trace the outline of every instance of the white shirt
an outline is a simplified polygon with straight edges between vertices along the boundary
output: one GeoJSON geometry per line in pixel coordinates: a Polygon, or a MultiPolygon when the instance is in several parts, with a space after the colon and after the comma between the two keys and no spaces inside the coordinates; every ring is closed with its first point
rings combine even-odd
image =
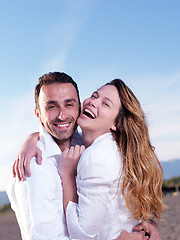
{"type": "MultiPolygon", "coordinates": [[[[61,181],[58,168],[58,164],[61,154],[61,150],[47,131],[41,125],[40,130],[40,139],[36,145],[41,149],[43,158],[42,165],[37,165],[35,157],[31,161],[31,177],[26,177],[26,181],[21,182],[16,178],[11,179],[7,189],[7,192],[12,208],[15,212],[23,240],[65,240],[69,239],[68,236],[66,224],[63,207],[63,197],[61,181]]],[[[82,137],[76,132],[73,136],[72,145],[77,144],[82,144],[82,137]]]]}
{"type": "Polygon", "coordinates": [[[130,220],[129,217],[131,216],[130,212],[127,208],[121,193],[122,178],[120,182],[119,180],[122,170],[122,158],[118,147],[111,134],[112,133],[106,133],[95,140],[93,144],[84,151],[78,164],[76,181],[79,198],[78,203],[69,202],[66,212],[68,230],[70,235],[70,239],[78,239],[85,240],[92,239],[111,240],[117,238],[122,230],[127,230],[128,232],[132,232],[132,228],[139,222],[136,220],[130,220]],[[118,182],[120,187],[118,189],[118,182]]]}

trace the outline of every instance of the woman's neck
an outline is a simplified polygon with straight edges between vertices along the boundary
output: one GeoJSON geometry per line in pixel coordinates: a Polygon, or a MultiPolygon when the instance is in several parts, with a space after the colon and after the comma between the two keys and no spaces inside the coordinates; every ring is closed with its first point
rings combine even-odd
{"type": "Polygon", "coordinates": [[[98,132],[97,134],[97,132],[93,132],[89,130],[85,129],[83,130],[82,128],[83,140],[84,146],[87,148],[88,147],[100,136],[106,133],[101,132],[103,133],[98,132]]]}
{"type": "Polygon", "coordinates": [[[90,146],[95,140],[98,136],[99,138],[99,135],[95,134],[94,134],[90,131],[86,130],[82,130],[83,137],[83,141],[84,145],[86,148],[90,146]]]}

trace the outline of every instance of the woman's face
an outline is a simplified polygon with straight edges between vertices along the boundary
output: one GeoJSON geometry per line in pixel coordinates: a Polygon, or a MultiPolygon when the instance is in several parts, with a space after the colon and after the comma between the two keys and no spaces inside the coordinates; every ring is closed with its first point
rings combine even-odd
{"type": "Polygon", "coordinates": [[[112,130],[116,130],[115,123],[116,118],[119,112],[121,107],[121,103],[117,89],[113,86],[111,85],[107,85],[102,87],[98,90],[93,93],[91,97],[84,100],[83,104],[83,108],[80,116],[77,121],[82,130],[87,130],[89,135],[91,133],[96,135],[96,137],[97,137],[112,130]]]}

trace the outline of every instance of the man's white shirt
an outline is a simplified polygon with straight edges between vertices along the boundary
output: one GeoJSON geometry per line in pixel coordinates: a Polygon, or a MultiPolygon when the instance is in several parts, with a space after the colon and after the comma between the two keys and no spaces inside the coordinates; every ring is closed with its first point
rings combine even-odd
{"type": "MultiPolygon", "coordinates": [[[[42,165],[38,165],[35,158],[31,159],[31,177],[26,177],[26,181],[21,182],[16,178],[11,178],[7,189],[7,193],[13,209],[16,215],[18,223],[20,227],[22,238],[24,240],[69,240],[63,207],[63,197],[62,188],[58,165],[62,152],[51,136],[41,124],[40,129],[40,138],[37,145],[42,152],[42,159],[43,157],[42,165]]],[[[74,145],[82,145],[82,137],[75,131],[71,144],[74,145]]]]}

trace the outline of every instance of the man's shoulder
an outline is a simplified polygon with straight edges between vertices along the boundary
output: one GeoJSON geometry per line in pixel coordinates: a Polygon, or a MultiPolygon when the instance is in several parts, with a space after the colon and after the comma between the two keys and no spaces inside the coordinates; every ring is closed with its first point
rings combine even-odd
{"type": "Polygon", "coordinates": [[[77,130],[76,130],[73,135],[72,138],[71,144],[72,146],[79,145],[83,145],[83,140],[82,133],[77,130]]]}

